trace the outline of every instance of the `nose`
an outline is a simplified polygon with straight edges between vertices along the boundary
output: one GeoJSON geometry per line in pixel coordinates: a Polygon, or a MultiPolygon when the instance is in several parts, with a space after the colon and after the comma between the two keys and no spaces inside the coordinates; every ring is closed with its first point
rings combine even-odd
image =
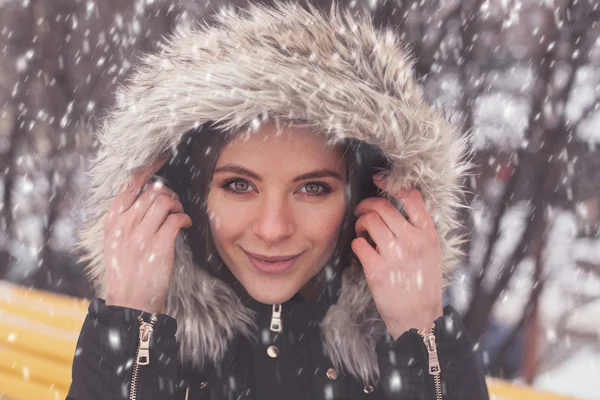
{"type": "Polygon", "coordinates": [[[253,226],[253,233],[268,245],[276,244],[292,236],[295,231],[295,224],[292,211],[289,202],[282,198],[277,198],[271,197],[264,200],[258,210],[253,226]]]}

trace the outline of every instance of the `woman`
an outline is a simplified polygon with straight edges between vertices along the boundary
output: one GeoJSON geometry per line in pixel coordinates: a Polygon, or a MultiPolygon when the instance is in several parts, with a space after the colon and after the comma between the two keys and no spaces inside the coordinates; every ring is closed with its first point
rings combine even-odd
{"type": "Polygon", "coordinates": [[[157,54],[148,56],[137,70],[100,135],[100,152],[92,170],[88,209],[97,211],[83,231],[80,246],[87,251],[90,275],[101,297],[92,301],[76,350],[69,399],[444,399],[488,399],[485,380],[458,314],[449,306],[442,308],[442,286],[458,254],[459,239],[449,234],[459,224],[455,212],[460,200],[459,176],[468,169],[466,143],[438,113],[423,102],[405,53],[391,32],[376,32],[370,22],[333,11],[328,16],[285,3],[274,8],[252,6],[241,14],[222,14],[216,25],[170,39],[157,54]]]}

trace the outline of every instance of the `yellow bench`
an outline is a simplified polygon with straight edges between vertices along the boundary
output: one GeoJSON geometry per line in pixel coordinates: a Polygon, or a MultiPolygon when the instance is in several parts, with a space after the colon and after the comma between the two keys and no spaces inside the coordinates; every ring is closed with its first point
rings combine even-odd
{"type": "Polygon", "coordinates": [[[8,398],[17,400],[50,399],[65,399],[71,379],[71,364],[79,331],[87,310],[88,301],[22,287],[5,282],[0,281],[0,399],[8,398]]]}
{"type": "MultiPolygon", "coordinates": [[[[90,301],[22,287],[6,282],[0,281],[0,400],[65,400],[71,380],[71,364],[79,332],[90,301]]],[[[513,385],[503,381],[489,378],[488,382],[492,400],[569,400],[569,398],[535,391],[526,387],[513,385]]]]}

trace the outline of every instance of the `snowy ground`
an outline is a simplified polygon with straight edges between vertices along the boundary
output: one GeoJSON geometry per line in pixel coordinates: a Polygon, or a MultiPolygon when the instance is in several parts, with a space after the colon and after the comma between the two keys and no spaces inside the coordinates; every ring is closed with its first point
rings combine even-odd
{"type": "Polygon", "coordinates": [[[584,400],[596,400],[600,399],[600,346],[591,344],[587,344],[576,350],[572,351],[572,355],[562,363],[550,371],[546,372],[540,374],[534,383],[534,386],[539,389],[549,391],[558,394],[575,397],[584,400]]]}

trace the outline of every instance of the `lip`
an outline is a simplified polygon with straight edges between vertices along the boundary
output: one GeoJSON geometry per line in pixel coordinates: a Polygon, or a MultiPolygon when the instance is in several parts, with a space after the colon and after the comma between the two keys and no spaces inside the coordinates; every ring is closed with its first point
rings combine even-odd
{"type": "Polygon", "coordinates": [[[299,254],[291,256],[264,256],[249,252],[244,250],[244,252],[254,268],[261,272],[271,274],[279,274],[284,273],[292,269],[303,252],[299,254]]]}

